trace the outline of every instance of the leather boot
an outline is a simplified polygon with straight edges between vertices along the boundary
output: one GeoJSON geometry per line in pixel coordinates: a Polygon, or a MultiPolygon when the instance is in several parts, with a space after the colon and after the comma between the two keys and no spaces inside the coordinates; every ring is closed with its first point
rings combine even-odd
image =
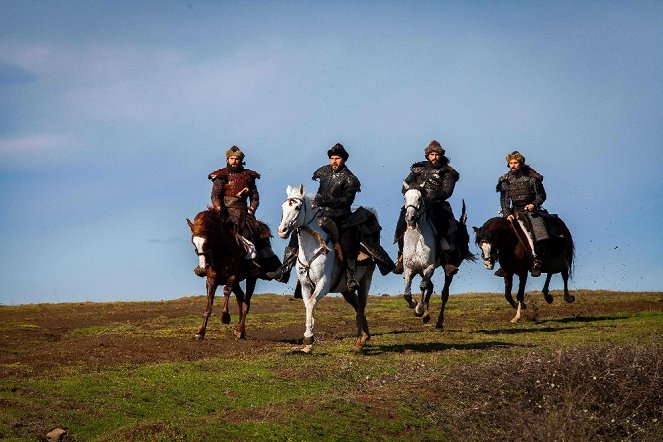
{"type": "Polygon", "coordinates": [[[356,260],[348,259],[346,263],[347,265],[347,286],[350,291],[354,291],[360,288],[360,284],[356,281],[355,276],[356,260]]]}
{"type": "Polygon", "coordinates": [[[288,282],[292,268],[295,264],[297,259],[298,250],[293,248],[286,248],[284,255],[283,265],[275,271],[266,273],[266,277],[269,281],[269,279],[284,283],[288,282]]]}

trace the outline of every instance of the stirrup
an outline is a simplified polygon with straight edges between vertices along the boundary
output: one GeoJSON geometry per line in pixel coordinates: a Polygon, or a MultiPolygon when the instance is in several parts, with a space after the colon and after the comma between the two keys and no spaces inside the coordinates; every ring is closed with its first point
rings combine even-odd
{"type": "Polygon", "coordinates": [[[540,276],[542,272],[541,267],[542,267],[542,263],[540,259],[536,258],[530,271],[531,276],[536,277],[540,276]]]}

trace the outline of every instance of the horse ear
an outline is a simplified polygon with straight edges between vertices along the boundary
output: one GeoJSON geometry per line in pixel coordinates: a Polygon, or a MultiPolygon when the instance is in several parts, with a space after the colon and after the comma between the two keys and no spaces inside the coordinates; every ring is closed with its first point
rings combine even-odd
{"type": "Polygon", "coordinates": [[[286,192],[287,195],[291,195],[290,194],[293,188],[291,187],[293,186],[287,185],[286,192]]]}
{"type": "Polygon", "coordinates": [[[462,210],[460,220],[462,224],[465,224],[467,220],[466,204],[465,203],[464,198],[462,201],[462,210]]]}
{"type": "Polygon", "coordinates": [[[475,233],[478,234],[479,234],[480,230],[476,227],[474,226],[472,227],[475,233]]]}
{"type": "Polygon", "coordinates": [[[303,184],[300,184],[299,193],[303,195],[304,195],[304,188],[303,184]]]}
{"type": "Polygon", "coordinates": [[[190,229],[192,229],[192,231],[194,226],[193,224],[188,218],[186,219],[188,226],[189,224],[190,229]]]}

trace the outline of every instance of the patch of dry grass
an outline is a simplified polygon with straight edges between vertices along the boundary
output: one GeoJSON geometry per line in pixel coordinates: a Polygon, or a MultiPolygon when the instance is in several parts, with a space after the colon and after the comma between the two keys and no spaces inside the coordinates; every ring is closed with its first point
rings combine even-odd
{"type": "Polygon", "coordinates": [[[608,440],[663,440],[663,346],[658,344],[564,350],[545,355],[535,354],[495,363],[464,366],[445,378],[447,398],[443,419],[459,440],[529,440],[553,441],[608,440]]]}

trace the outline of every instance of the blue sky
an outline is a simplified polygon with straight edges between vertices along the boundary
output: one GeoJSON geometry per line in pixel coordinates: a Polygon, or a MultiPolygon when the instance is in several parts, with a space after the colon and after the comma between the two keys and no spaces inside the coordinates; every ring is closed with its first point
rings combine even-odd
{"type": "MultiPolygon", "coordinates": [[[[0,305],[50,302],[170,299],[204,293],[204,282],[191,272],[197,262],[185,220],[205,208],[210,196],[209,172],[225,165],[224,151],[235,143],[247,153],[247,166],[260,172],[261,205],[257,215],[276,230],[286,186],[302,183],[313,192],[312,171],[327,162],[326,150],[338,141],[351,153],[348,165],[363,183],[355,203],[375,208],[382,222],[384,247],[395,256],[391,241],[401,201],[400,183],[431,139],[440,140],[461,177],[451,202],[457,214],[464,198],[471,225],[479,226],[500,209],[495,180],[506,171],[505,154],[517,148],[545,178],[548,210],[564,217],[575,236],[577,251],[573,289],[663,290],[659,251],[663,249],[663,177],[661,172],[663,135],[663,2],[508,2],[202,1],[0,1],[0,305]]],[[[451,292],[502,292],[502,282],[479,263],[463,265],[451,292]]],[[[402,292],[400,275],[375,276],[372,294],[402,292]]],[[[292,293],[294,286],[260,281],[256,292],[292,293]]],[[[543,278],[529,280],[528,290],[540,290],[543,278]]],[[[280,256],[286,241],[275,238],[274,249],[280,256]]],[[[561,278],[554,277],[552,288],[561,288],[561,278]]]]}

